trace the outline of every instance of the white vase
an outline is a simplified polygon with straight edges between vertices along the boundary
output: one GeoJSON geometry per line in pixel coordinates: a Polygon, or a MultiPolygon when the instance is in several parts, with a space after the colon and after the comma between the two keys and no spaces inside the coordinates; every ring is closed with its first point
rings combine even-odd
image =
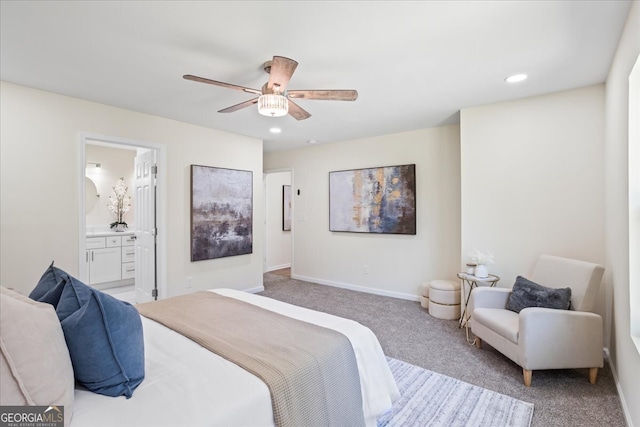
{"type": "Polygon", "coordinates": [[[486,265],[482,264],[480,264],[475,267],[475,271],[474,275],[479,278],[484,278],[488,277],[488,271],[486,265]]]}

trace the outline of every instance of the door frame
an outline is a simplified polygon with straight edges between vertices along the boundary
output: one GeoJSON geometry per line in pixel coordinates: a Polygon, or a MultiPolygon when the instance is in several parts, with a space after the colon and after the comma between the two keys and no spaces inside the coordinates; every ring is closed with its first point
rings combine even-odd
{"type": "Polygon", "coordinates": [[[266,264],[268,247],[267,236],[266,218],[267,206],[268,201],[266,187],[267,176],[271,174],[286,172],[290,172],[290,178],[292,193],[291,203],[292,205],[291,229],[290,233],[291,247],[291,265],[290,269],[292,277],[294,273],[295,247],[294,249],[295,241],[294,235],[295,231],[295,202],[294,191],[295,185],[294,172],[294,168],[279,168],[275,169],[263,170],[263,191],[264,197],[263,204],[265,215],[264,223],[265,225],[264,229],[263,248],[263,274],[267,269],[266,264]]]}
{"type": "Polygon", "coordinates": [[[86,144],[120,147],[152,149],[156,151],[156,160],[158,168],[156,179],[156,226],[157,230],[156,245],[156,280],[159,300],[167,297],[167,276],[166,249],[167,245],[166,212],[167,208],[166,201],[166,173],[167,169],[166,162],[166,148],[163,144],[84,132],[80,132],[78,140],[78,182],[78,222],[79,226],[78,233],[79,250],[78,255],[78,269],[80,277],[86,277],[85,253],[86,249],[86,223],[85,202],[86,144]]]}

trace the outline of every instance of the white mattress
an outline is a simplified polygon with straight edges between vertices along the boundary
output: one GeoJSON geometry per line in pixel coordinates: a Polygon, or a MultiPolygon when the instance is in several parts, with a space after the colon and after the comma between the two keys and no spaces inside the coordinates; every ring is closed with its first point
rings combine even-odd
{"type": "MultiPolygon", "coordinates": [[[[79,389],[75,391],[75,402],[71,427],[86,427],[203,426],[273,426],[273,420],[270,396],[267,386],[255,376],[177,333],[151,320],[142,317],[145,349],[145,379],[135,391],[132,399],[107,397],[79,389]]],[[[375,426],[377,418],[391,409],[392,402],[399,397],[399,392],[378,341],[371,330],[354,321],[303,308],[244,292],[227,289],[211,290],[222,295],[235,298],[287,316],[339,331],[350,339],[355,352],[361,381],[364,415],[368,426],[375,426]]]]}

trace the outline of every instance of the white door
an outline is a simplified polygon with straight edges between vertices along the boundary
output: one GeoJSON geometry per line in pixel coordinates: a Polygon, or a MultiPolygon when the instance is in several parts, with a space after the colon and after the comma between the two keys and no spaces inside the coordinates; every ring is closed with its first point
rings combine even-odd
{"type": "Polygon", "coordinates": [[[135,201],[136,205],[135,214],[135,280],[136,302],[140,303],[154,300],[157,296],[156,273],[156,206],[155,202],[156,194],[156,167],[155,163],[156,151],[150,150],[135,157],[135,201]]]}

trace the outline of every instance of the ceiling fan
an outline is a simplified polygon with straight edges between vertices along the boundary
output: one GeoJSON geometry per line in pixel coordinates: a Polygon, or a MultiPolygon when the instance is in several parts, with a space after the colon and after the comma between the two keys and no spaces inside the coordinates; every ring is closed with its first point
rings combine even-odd
{"type": "Polygon", "coordinates": [[[358,96],[357,90],[285,90],[298,64],[295,60],[280,56],[274,56],[272,60],[266,61],[263,65],[264,71],[270,74],[268,82],[259,90],[209,79],[192,75],[184,75],[183,78],[189,80],[239,90],[260,96],[217,111],[221,113],[229,113],[257,104],[260,114],[272,117],[284,116],[288,114],[298,120],[308,119],[311,115],[291,99],[329,100],[340,101],[355,101],[358,96]]]}

